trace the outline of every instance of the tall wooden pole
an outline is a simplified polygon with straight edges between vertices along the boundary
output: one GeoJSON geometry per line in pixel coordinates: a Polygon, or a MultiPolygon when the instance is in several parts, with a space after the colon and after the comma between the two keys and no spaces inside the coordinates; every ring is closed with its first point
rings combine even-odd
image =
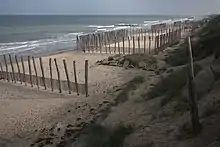
{"type": "Polygon", "coordinates": [[[193,60],[192,52],[191,41],[190,37],[188,37],[188,41],[189,47],[188,49],[189,53],[189,104],[190,108],[191,116],[192,125],[194,133],[198,133],[201,129],[201,123],[199,122],[198,109],[196,97],[196,89],[194,73],[193,60]]]}

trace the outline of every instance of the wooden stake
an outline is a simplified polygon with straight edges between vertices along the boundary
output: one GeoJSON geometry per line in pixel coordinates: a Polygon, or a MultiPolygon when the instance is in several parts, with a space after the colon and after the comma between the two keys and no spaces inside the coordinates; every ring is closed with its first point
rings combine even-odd
{"type": "Polygon", "coordinates": [[[42,79],[45,90],[47,90],[45,79],[44,70],[42,60],[41,56],[39,59],[40,63],[41,70],[42,74],[42,79]]]}
{"type": "Polygon", "coordinates": [[[3,55],[4,57],[5,66],[6,70],[6,76],[9,83],[10,80],[9,78],[8,67],[6,59],[6,55],[3,55]]]}
{"type": "Polygon", "coordinates": [[[128,47],[129,51],[128,51],[130,55],[131,46],[130,48],[130,37],[128,35],[128,47]]]}
{"type": "Polygon", "coordinates": [[[138,51],[140,54],[140,37],[138,35],[138,51]]]}
{"type": "Polygon", "coordinates": [[[23,71],[23,79],[21,80],[24,80],[25,86],[27,86],[26,79],[26,77],[25,72],[26,74],[25,69],[24,63],[23,56],[21,56],[22,67],[23,71]]]}
{"type": "Polygon", "coordinates": [[[88,94],[88,60],[86,60],[85,63],[85,87],[86,97],[90,96],[88,94]]]}
{"type": "Polygon", "coordinates": [[[3,72],[3,67],[1,63],[0,64],[1,72],[0,76],[2,77],[0,78],[5,80],[5,77],[3,73],[4,71],[3,72]]]}
{"type": "Polygon", "coordinates": [[[59,92],[62,93],[61,87],[60,74],[59,69],[56,58],[54,60],[57,72],[58,81],[59,87],[59,92]]]}
{"type": "Polygon", "coordinates": [[[125,54],[125,43],[124,45],[125,41],[124,43],[125,40],[123,36],[123,54],[125,54]]]}
{"type": "Polygon", "coordinates": [[[39,88],[38,75],[36,66],[35,59],[36,58],[32,57],[33,64],[36,78],[36,83],[39,90],[39,88]]]}
{"type": "Polygon", "coordinates": [[[133,55],[135,52],[135,37],[133,35],[133,55]]]}
{"type": "Polygon", "coordinates": [[[11,55],[9,53],[9,58],[11,66],[12,72],[12,77],[13,75],[12,81],[14,81],[16,83],[15,75],[14,71],[14,67],[12,61],[11,55]]]}
{"type": "Polygon", "coordinates": [[[29,73],[30,79],[31,87],[33,87],[33,83],[32,74],[31,67],[30,56],[28,56],[28,61],[29,73]]]}
{"type": "Polygon", "coordinates": [[[15,54],[15,59],[18,71],[19,79],[22,85],[21,75],[20,68],[17,57],[15,54]]]}
{"type": "Polygon", "coordinates": [[[78,95],[79,95],[79,91],[77,79],[76,65],[76,61],[73,61],[73,66],[74,72],[75,86],[77,94],[78,95]]]}
{"type": "Polygon", "coordinates": [[[117,44],[116,40],[116,36],[114,41],[115,45],[115,49],[114,52],[115,54],[117,49],[116,46],[116,42],[117,44]]]}
{"type": "Polygon", "coordinates": [[[196,92],[195,88],[196,89],[194,73],[193,60],[192,52],[191,41],[190,37],[188,37],[188,41],[189,47],[188,49],[189,53],[189,103],[191,115],[191,119],[194,133],[196,133],[200,132],[201,128],[201,123],[199,122],[198,109],[196,97],[196,92]]]}
{"type": "Polygon", "coordinates": [[[68,71],[66,63],[66,60],[63,60],[64,68],[67,80],[67,81],[69,92],[70,95],[71,93],[70,81],[69,78],[68,71]]]}
{"type": "Polygon", "coordinates": [[[120,42],[118,38],[117,42],[118,40],[118,52],[120,55],[120,42]]]}
{"type": "Polygon", "coordinates": [[[146,53],[146,36],[144,36],[144,53],[146,53]]]}
{"type": "Polygon", "coordinates": [[[52,60],[53,59],[49,58],[49,62],[50,76],[50,80],[51,84],[50,82],[51,86],[51,91],[54,91],[53,83],[53,79],[52,66],[52,60]]]}
{"type": "Polygon", "coordinates": [[[149,55],[151,52],[151,36],[149,36],[149,55]]]}

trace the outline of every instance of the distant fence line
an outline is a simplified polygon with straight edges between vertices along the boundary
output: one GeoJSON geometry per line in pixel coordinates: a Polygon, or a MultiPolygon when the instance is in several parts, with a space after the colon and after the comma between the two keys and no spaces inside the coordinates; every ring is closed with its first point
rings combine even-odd
{"type": "Polygon", "coordinates": [[[29,85],[34,88],[34,84],[39,90],[41,88],[46,90],[57,91],[60,93],[68,92],[69,94],[73,93],[77,93],[77,95],[82,94],[87,96],[89,95],[88,90],[88,60],[85,61],[85,79],[84,83],[78,83],[76,67],[76,61],[72,61],[72,70],[68,69],[68,67],[66,64],[66,60],[63,60],[63,68],[66,76],[66,80],[61,80],[60,73],[61,72],[59,66],[62,63],[58,63],[55,57],[53,63],[51,58],[49,58],[48,62],[49,68],[49,77],[45,77],[45,70],[48,70],[43,65],[42,58],[37,58],[28,56],[26,57],[21,56],[19,57],[15,55],[16,56],[13,56],[9,54],[10,55],[3,55],[5,61],[0,63],[0,79],[5,81],[24,84],[25,86],[29,85]],[[70,81],[69,75],[70,77],[69,71],[73,71],[74,78],[73,76],[74,81],[70,81]],[[37,68],[36,65],[37,62],[39,62],[40,68],[37,68]],[[57,77],[54,76],[54,69],[56,72],[57,77]],[[27,62],[24,62],[24,59],[27,59],[27,62]]]}
{"type": "Polygon", "coordinates": [[[164,46],[168,44],[172,44],[174,40],[175,41],[181,38],[182,33],[187,31],[190,26],[190,22],[188,21],[183,22],[179,21],[177,21],[173,23],[168,25],[165,23],[158,24],[156,25],[152,25],[150,29],[145,27],[129,28],[117,30],[108,31],[104,32],[99,32],[91,34],[87,34],[79,36],[77,36],[77,50],[82,50],[86,52],[93,53],[127,54],[142,53],[150,53],[152,49],[153,50],[158,50],[158,48],[163,48],[164,46]]]}

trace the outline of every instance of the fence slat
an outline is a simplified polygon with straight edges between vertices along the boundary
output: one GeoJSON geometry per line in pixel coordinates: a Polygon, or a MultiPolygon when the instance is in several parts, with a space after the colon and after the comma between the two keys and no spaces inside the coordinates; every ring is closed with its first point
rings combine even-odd
{"type": "Polygon", "coordinates": [[[138,36],[138,53],[140,53],[140,36],[138,36]]]}
{"type": "Polygon", "coordinates": [[[135,37],[133,35],[133,55],[135,52],[135,37]]]}
{"type": "Polygon", "coordinates": [[[22,80],[24,81],[25,85],[26,87],[27,85],[25,73],[25,68],[24,63],[23,56],[21,56],[22,67],[23,71],[23,79],[22,80]]]}
{"type": "Polygon", "coordinates": [[[74,72],[75,86],[77,94],[78,95],[79,95],[79,91],[77,79],[76,65],[76,61],[73,61],[73,66],[74,72]]]}
{"type": "Polygon", "coordinates": [[[128,47],[129,51],[128,51],[130,55],[131,46],[130,48],[130,37],[128,35],[128,47]]]}
{"type": "Polygon", "coordinates": [[[149,55],[151,52],[151,36],[149,36],[149,55]]]}
{"type": "Polygon", "coordinates": [[[57,72],[58,81],[59,87],[59,92],[62,93],[61,85],[60,78],[60,74],[59,69],[56,58],[54,60],[57,72]]]}
{"type": "Polygon", "coordinates": [[[12,81],[14,81],[16,83],[15,75],[14,70],[14,68],[11,56],[9,53],[9,58],[11,66],[12,72],[12,77],[13,75],[12,81]]]}
{"type": "Polygon", "coordinates": [[[36,78],[36,83],[39,90],[39,88],[38,75],[36,66],[35,59],[36,58],[32,57],[33,64],[36,78]]]}
{"type": "Polygon", "coordinates": [[[146,36],[144,36],[143,40],[144,38],[144,53],[146,53],[146,36]]]}
{"type": "Polygon", "coordinates": [[[31,87],[33,87],[33,83],[32,74],[31,67],[30,56],[28,56],[28,63],[29,71],[30,81],[31,87]]]}
{"type": "Polygon", "coordinates": [[[41,70],[42,74],[42,79],[45,90],[47,90],[45,79],[44,70],[42,60],[41,56],[39,59],[40,63],[41,70]]]}
{"type": "Polygon", "coordinates": [[[53,59],[49,58],[49,63],[50,77],[50,81],[51,87],[51,91],[54,91],[53,84],[53,79],[52,66],[52,60],[53,59]]]}
{"type": "Polygon", "coordinates": [[[19,79],[22,85],[21,75],[20,68],[17,57],[15,54],[15,59],[17,67],[19,79]]]}
{"type": "Polygon", "coordinates": [[[69,78],[68,71],[66,63],[66,60],[63,60],[64,68],[67,80],[67,81],[69,92],[70,95],[71,93],[70,81],[69,78]]]}
{"type": "Polygon", "coordinates": [[[6,76],[9,83],[10,80],[9,78],[8,67],[6,59],[6,55],[3,55],[4,57],[5,66],[6,70],[6,76]]]}
{"type": "Polygon", "coordinates": [[[3,67],[0,61],[1,75],[0,73],[1,79],[4,79],[5,81],[5,77],[3,73],[3,67]]]}
{"type": "Polygon", "coordinates": [[[125,46],[124,42],[125,40],[123,36],[123,54],[125,54],[125,46]]]}
{"type": "Polygon", "coordinates": [[[90,96],[88,94],[88,60],[86,60],[85,63],[85,87],[86,97],[90,96]]]}

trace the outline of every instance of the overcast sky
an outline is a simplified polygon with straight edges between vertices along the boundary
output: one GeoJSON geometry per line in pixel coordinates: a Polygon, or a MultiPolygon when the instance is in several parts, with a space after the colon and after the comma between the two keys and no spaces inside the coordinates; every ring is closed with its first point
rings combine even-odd
{"type": "Polygon", "coordinates": [[[176,14],[174,15],[183,14],[192,14],[194,15],[201,14],[220,13],[220,0],[0,0],[0,14],[176,14]]]}

